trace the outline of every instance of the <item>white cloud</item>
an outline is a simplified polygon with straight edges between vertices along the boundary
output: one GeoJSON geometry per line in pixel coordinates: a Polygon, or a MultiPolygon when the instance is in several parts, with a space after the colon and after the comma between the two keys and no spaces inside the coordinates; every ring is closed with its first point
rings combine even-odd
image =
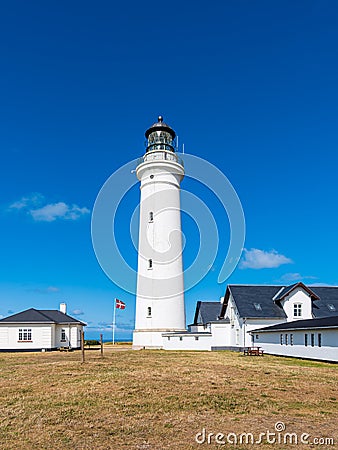
{"type": "Polygon", "coordinates": [[[32,194],[22,197],[21,199],[17,201],[12,203],[9,207],[9,209],[15,210],[19,210],[40,206],[44,200],[44,196],[42,194],[38,193],[32,193],[32,194]]]}
{"type": "Polygon", "coordinates": [[[74,309],[72,312],[72,314],[77,316],[82,315],[84,315],[84,312],[82,310],[78,309],[74,309]]]}
{"type": "Polygon", "coordinates": [[[36,221],[46,221],[48,222],[56,220],[57,218],[64,217],[68,210],[68,208],[66,204],[62,202],[57,203],[53,204],[48,204],[42,207],[42,208],[30,210],[29,212],[36,221]]]}
{"type": "Polygon", "coordinates": [[[79,206],[75,205],[70,206],[63,202],[57,202],[59,203],[48,204],[38,209],[33,209],[29,210],[29,212],[35,221],[41,221],[50,222],[54,221],[58,219],[73,220],[77,220],[82,216],[91,213],[89,209],[85,207],[81,208],[79,206]]]}
{"type": "Polygon", "coordinates": [[[47,286],[47,292],[58,292],[61,290],[57,287],[53,286],[49,286],[48,288],[47,286]]]}
{"type": "Polygon", "coordinates": [[[279,281],[280,282],[287,282],[285,283],[292,282],[296,282],[304,280],[314,280],[318,278],[314,276],[304,276],[299,273],[287,273],[283,275],[282,275],[279,281]]]}
{"type": "MultiPolygon", "coordinates": [[[[111,332],[112,330],[112,323],[107,322],[103,321],[99,321],[97,325],[93,324],[92,326],[88,327],[87,326],[87,330],[105,332],[111,332]]],[[[115,325],[115,332],[117,332],[124,333],[129,332],[134,329],[134,321],[132,320],[128,320],[130,321],[120,322],[115,325]]]]}
{"type": "Polygon", "coordinates": [[[52,222],[58,219],[69,220],[75,221],[81,217],[90,213],[89,209],[85,207],[79,207],[77,204],[69,205],[64,202],[51,203],[47,204],[43,195],[39,193],[34,193],[23,197],[9,206],[9,211],[24,211],[36,221],[52,222]]]}
{"type": "Polygon", "coordinates": [[[28,293],[29,292],[33,292],[41,294],[51,294],[55,293],[60,292],[60,288],[59,288],[55,286],[49,286],[46,288],[41,288],[39,287],[26,289],[28,293]]]}
{"type": "Polygon", "coordinates": [[[244,269],[250,268],[253,269],[276,268],[284,264],[289,264],[293,262],[291,259],[281,254],[274,250],[268,251],[253,248],[249,250],[244,249],[244,255],[239,265],[239,268],[244,269]]]}

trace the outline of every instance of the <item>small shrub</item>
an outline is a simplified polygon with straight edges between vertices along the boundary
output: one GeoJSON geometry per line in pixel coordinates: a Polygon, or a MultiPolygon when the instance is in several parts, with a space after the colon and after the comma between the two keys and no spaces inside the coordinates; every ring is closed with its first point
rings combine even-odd
{"type": "Polygon", "coordinates": [[[89,346],[100,345],[100,342],[97,340],[85,340],[84,342],[85,346],[89,346]]]}

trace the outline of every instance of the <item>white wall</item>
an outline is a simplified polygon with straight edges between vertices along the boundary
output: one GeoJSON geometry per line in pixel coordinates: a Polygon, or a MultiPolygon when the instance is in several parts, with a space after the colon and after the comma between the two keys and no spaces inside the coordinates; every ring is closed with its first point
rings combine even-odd
{"type": "Polygon", "coordinates": [[[133,335],[133,344],[135,348],[139,346],[158,346],[158,338],[161,338],[160,332],[185,330],[184,285],[183,278],[182,247],[180,199],[180,182],[184,175],[184,168],[174,161],[160,159],[141,163],[135,171],[141,183],[140,221],[139,230],[138,268],[135,331],[133,335]],[[153,222],[149,220],[149,212],[153,212],[153,222]],[[152,259],[152,269],[149,268],[149,259],[152,259]],[[147,313],[150,307],[151,315],[147,313]],[[148,332],[153,331],[153,336],[148,332]]]}
{"type": "Polygon", "coordinates": [[[338,329],[331,329],[313,330],[309,329],[307,330],[302,330],[288,331],[284,330],[284,332],[278,331],[264,332],[258,333],[259,339],[255,339],[255,345],[260,346],[267,353],[279,355],[333,361],[338,362],[338,329]],[[318,334],[321,333],[322,346],[318,347],[318,334]],[[305,334],[308,334],[308,345],[305,347],[305,334]],[[314,334],[314,346],[311,345],[311,334],[314,334]],[[288,335],[288,345],[285,344],[285,335],[288,335]],[[283,336],[283,344],[280,343],[280,339],[281,333],[283,336]],[[293,336],[293,345],[291,345],[291,333],[293,336]]]}
{"type": "Polygon", "coordinates": [[[77,326],[72,326],[71,331],[71,344],[72,348],[80,348],[81,346],[81,333],[83,330],[83,326],[79,325],[75,325],[77,326]]]}
{"type": "MultiPolygon", "coordinates": [[[[163,348],[163,340],[162,335],[163,331],[141,330],[142,331],[133,330],[133,349],[150,348],[163,348]]],[[[170,330],[166,330],[169,332],[170,330]]]]}
{"type": "Polygon", "coordinates": [[[252,338],[250,332],[255,329],[262,328],[267,326],[285,322],[285,320],[276,319],[254,318],[246,319],[244,323],[243,318],[240,318],[237,308],[233,299],[232,295],[230,294],[228,305],[226,310],[225,317],[229,317],[230,321],[229,327],[227,331],[229,335],[229,338],[227,338],[227,344],[223,344],[232,347],[237,347],[252,346],[252,338]]]}
{"type": "Polygon", "coordinates": [[[27,324],[23,325],[11,324],[6,324],[6,326],[2,325],[0,327],[0,349],[7,350],[5,349],[22,350],[29,350],[45,348],[45,349],[49,349],[53,348],[52,335],[52,329],[54,325],[38,324],[27,324]],[[19,342],[19,329],[32,329],[32,338],[30,342],[19,342]]]}
{"type": "Polygon", "coordinates": [[[170,336],[169,338],[163,335],[163,348],[166,350],[199,350],[210,351],[212,344],[212,335],[207,333],[203,335],[199,335],[197,340],[193,334],[189,335],[185,335],[181,336],[182,340],[181,341],[180,336],[170,336]]]}
{"type": "Polygon", "coordinates": [[[299,320],[306,319],[313,319],[312,310],[312,302],[310,296],[303,288],[299,287],[292,291],[281,303],[282,306],[287,316],[287,321],[299,320]],[[298,303],[302,305],[302,316],[294,316],[294,304],[298,304],[298,303]]]}
{"type": "Polygon", "coordinates": [[[246,342],[245,346],[249,346],[257,344],[256,343],[256,334],[252,338],[251,333],[253,330],[265,327],[269,327],[268,326],[286,322],[286,320],[280,319],[281,320],[275,319],[249,319],[247,320],[246,331],[246,342]]]}
{"type": "Polygon", "coordinates": [[[215,322],[211,324],[212,342],[212,346],[215,347],[219,347],[230,346],[231,344],[231,327],[230,323],[224,323],[220,322],[220,323],[215,322]]]}
{"type": "Polygon", "coordinates": [[[80,325],[76,325],[56,325],[55,330],[55,347],[59,348],[60,347],[66,347],[70,346],[72,348],[78,348],[81,346],[80,333],[83,327],[80,325]],[[62,329],[65,329],[66,340],[64,341],[61,340],[62,329]]]}
{"type": "Polygon", "coordinates": [[[74,325],[36,324],[26,324],[22,325],[14,324],[6,324],[6,326],[0,324],[0,350],[17,350],[52,349],[71,345],[72,348],[80,348],[80,332],[82,329],[82,325],[74,325]],[[30,329],[32,330],[31,334],[32,338],[30,342],[19,342],[19,329],[30,329]],[[61,329],[65,329],[66,333],[66,342],[61,342],[61,329]]]}
{"type": "Polygon", "coordinates": [[[221,347],[230,346],[230,323],[214,322],[208,326],[208,333],[202,326],[203,331],[197,334],[196,332],[192,332],[185,334],[168,336],[163,336],[163,348],[167,350],[205,350],[210,351],[212,347],[221,347]]]}
{"type": "Polygon", "coordinates": [[[206,326],[199,324],[200,325],[196,325],[190,324],[188,328],[188,331],[192,333],[207,332],[211,329],[210,328],[207,324],[206,326]]]}
{"type": "Polygon", "coordinates": [[[241,325],[238,311],[233,298],[232,294],[230,294],[227,309],[226,308],[225,318],[230,318],[229,339],[229,346],[233,347],[242,345],[243,339],[241,336],[242,331],[241,330],[241,325]]]}

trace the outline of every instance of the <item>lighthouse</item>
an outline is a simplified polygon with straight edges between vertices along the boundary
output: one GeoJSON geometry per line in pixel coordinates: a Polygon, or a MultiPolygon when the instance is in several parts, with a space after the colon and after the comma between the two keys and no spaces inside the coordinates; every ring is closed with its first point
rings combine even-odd
{"type": "Polygon", "coordinates": [[[145,132],[146,142],[146,151],[136,167],[136,175],[140,182],[140,197],[138,263],[135,329],[133,333],[133,348],[162,348],[163,343],[162,333],[185,331],[184,282],[183,276],[182,243],[180,196],[180,184],[184,176],[184,164],[175,152],[175,131],[159,116],[157,121],[145,132]]]}

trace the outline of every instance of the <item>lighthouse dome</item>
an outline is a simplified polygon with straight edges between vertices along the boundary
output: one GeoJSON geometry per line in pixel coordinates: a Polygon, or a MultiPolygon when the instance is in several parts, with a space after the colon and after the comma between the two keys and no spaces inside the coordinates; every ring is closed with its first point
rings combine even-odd
{"type": "Polygon", "coordinates": [[[149,135],[154,132],[160,131],[164,131],[170,134],[173,140],[176,137],[176,133],[175,132],[169,125],[164,122],[163,123],[163,118],[164,117],[160,116],[158,117],[158,121],[152,125],[149,129],[147,129],[145,133],[145,136],[148,140],[149,135]]]}
{"type": "Polygon", "coordinates": [[[174,141],[176,134],[174,130],[168,125],[163,121],[163,116],[158,116],[158,122],[154,123],[145,133],[147,140],[147,147],[146,152],[151,152],[161,150],[165,150],[169,151],[174,152],[174,141]]]}

